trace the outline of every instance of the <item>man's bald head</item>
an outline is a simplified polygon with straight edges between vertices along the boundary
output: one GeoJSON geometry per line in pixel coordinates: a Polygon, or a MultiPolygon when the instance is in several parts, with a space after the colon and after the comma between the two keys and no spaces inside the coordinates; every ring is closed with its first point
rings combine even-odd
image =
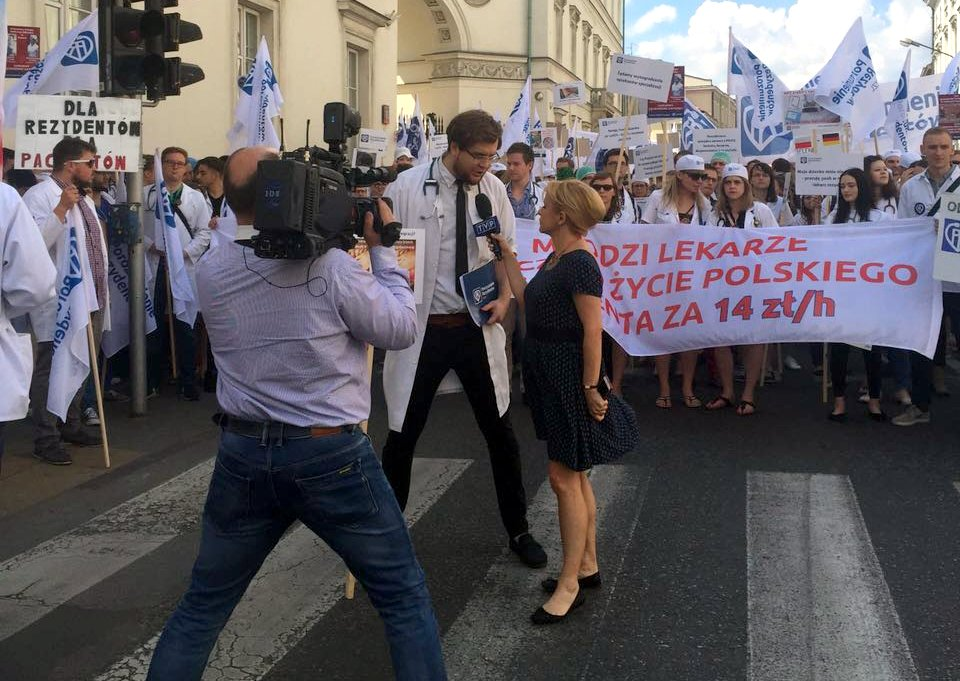
{"type": "Polygon", "coordinates": [[[252,225],[254,220],[256,195],[255,190],[256,175],[258,163],[263,160],[276,160],[280,158],[276,149],[264,146],[256,146],[239,149],[229,157],[224,172],[224,192],[227,203],[236,216],[239,225],[252,225]]]}

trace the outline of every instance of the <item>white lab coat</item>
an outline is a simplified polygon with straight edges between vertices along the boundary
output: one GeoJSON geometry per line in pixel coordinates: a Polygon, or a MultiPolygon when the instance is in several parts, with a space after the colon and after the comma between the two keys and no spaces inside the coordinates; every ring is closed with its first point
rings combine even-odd
{"type": "Polygon", "coordinates": [[[26,414],[29,402],[29,388],[33,370],[33,350],[30,334],[16,332],[11,323],[12,319],[27,313],[52,300],[56,301],[55,292],[56,268],[50,259],[46,246],[36,224],[16,190],[6,184],[0,184],[0,372],[3,388],[0,392],[0,422],[22,419],[26,414]]]}
{"type": "MultiPolygon", "coordinates": [[[[778,227],[779,224],[776,217],[768,206],[764,203],[759,202],[755,202],[747,210],[744,217],[744,226],[747,228],[778,227]]],[[[726,226],[722,217],[718,212],[715,206],[707,219],[707,224],[713,226],[726,226]]]]}
{"type": "MultiPolygon", "coordinates": [[[[174,213],[182,249],[185,255],[184,260],[187,273],[194,291],[197,292],[195,267],[197,261],[205,253],[211,242],[211,233],[209,226],[212,210],[205,196],[200,192],[184,184],[179,208],[189,222],[193,234],[193,238],[178,214],[174,213]]],[[[155,244],[160,251],[164,251],[164,241],[156,231],[156,219],[151,220],[151,215],[155,215],[156,199],[155,184],[144,189],[145,220],[144,235],[146,245],[155,244]]],[[[151,268],[152,277],[155,277],[160,257],[154,252],[148,255],[148,261],[151,268]]]]}
{"type": "MultiPolygon", "coordinates": [[[[422,302],[417,305],[418,332],[416,342],[406,350],[386,352],[383,376],[390,430],[401,432],[412,389],[436,284],[440,253],[441,220],[455,223],[456,215],[440,215],[440,201],[433,187],[424,187],[432,166],[442,162],[438,159],[433,162],[417,166],[403,173],[387,189],[386,196],[393,200],[395,217],[406,227],[424,230],[424,272],[416,271],[416,285],[423,288],[422,302]]],[[[505,332],[500,324],[483,326],[484,341],[499,412],[502,416],[509,406],[510,389],[505,350],[505,332]]],[[[479,190],[490,198],[494,213],[499,219],[502,233],[512,246],[515,239],[515,220],[504,184],[492,174],[486,172],[479,185],[479,190]]],[[[468,266],[471,271],[494,258],[485,238],[476,239],[471,232],[467,242],[468,266]]],[[[471,224],[481,221],[474,208],[478,187],[469,187],[467,200],[468,220],[471,224]]],[[[440,182],[440,169],[434,167],[433,178],[440,182]]]]}
{"type": "MultiPolygon", "coordinates": [[[[66,222],[61,222],[53,211],[59,203],[62,190],[53,178],[49,177],[27,191],[23,197],[23,201],[36,223],[54,266],[59,262],[61,249],[66,247],[66,236],[69,223],[75,225],[80,235],[79,241],[85,254],[85,231],[83,217],[79,206],[75,206],[69,211],[66,222]]],[[[38,342],[50,342],[54,339],[58,301],[54,299],[30,313],[31,324],[38,342]]],[[[109,285],[104,292],[104,309],[100,311],[104,331],[111,329],[110,316],[109,285]]],[[[101,224],[100,235],[101,247],[104,257],[104,266],[108,268],[108,254],[105,229],[101,224]]],[[[80,199],[86,202],[92,214],[96,216],[96,207],[89,195],[80,199]]],[[[89,264],[85,256],[82,260],[85,266],[84,279],[92,282],[92,275],[89,271],[89,264]]]]}

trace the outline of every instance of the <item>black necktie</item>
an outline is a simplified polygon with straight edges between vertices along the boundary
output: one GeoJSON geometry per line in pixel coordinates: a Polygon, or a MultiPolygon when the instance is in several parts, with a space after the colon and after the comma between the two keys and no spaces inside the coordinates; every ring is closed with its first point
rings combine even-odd
{"type": "Polygon", "coordinates": [[[468,269],[467,248],[466,232],[467,228],[467,210],[466,205],[467,197],[463,180],[457,180],[456,212],[456,240],[455,263],[455,288],[457,293],[462,295],[460,280],[460,275],[467,273],[468,269]]]}

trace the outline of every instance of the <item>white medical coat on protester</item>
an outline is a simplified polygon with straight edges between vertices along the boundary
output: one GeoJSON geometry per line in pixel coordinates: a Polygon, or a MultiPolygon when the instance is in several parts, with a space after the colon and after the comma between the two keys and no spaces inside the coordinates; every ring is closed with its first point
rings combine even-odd
{"type": "Polygon", "coordinates": [[[6,184],[0,184],[0,374],[3,378],[3,388],[0,392],[0,422],[19,420],[27,414],[29,402],[29,390],[33,369],[33,351],[30,333],[18,333],[11,324],[12,319],[32,311],[56,298],[55,288],[56,270],[35,222],[15,189],[6,184]]]}
{"type": "MultiPolygon", "coordinates": [[[[184,184],[182,189],[179,208],[188,221],[193,233],[192,237],[180,216],[173,212],[184,256],[184,263],[193,291],[197,292],[195,268],[197,260],[205,253],[211,242],[211,232],[209,227],[212,211],[205,196],[200,192],[184,184]]],[[[151,216],[155,215],[156,197],[155,185],[145,188],[145,223],[144,236],[146,245],[155,244],[159,250],[164,251],[164,242],[160,235],[156,233],[156,219],[151,220],[151,216]]],[[[159,261],[159,255],[150,252],[148,259],[152,273],[151,280],[155,277],[159,261]]]]}
{"type": "MultiPolygon", "coordinates": [[[[751,228],[778,227],[779,224],[776,217],[768,206],[764,203],[755,201],[746,211],[744,217],[744,227],[751,228]]],[[[727,225],[715,206],[711,212],[706,223],[711,226],[725,226],[727,225]]]]}
{"type": "MultiPolygon", "coordinates": [[[[417,305],[418,327],[417,339],[411,347],[400,351],[387,351],[385,359],[383,375],[390,430],[401,432],[411,394],[436,284],[440,253],[441,220],[445,226],[456,223],[456,215],[441,215],[439,194],[434,187],[424,185],[433,167],[433,179],[442,185],[439,164],[443,162],[438,159],[433,162],[415,167],[399,175],[396,181],[390,184],[385,194],[394,204],[393,212],[404,227],[424,230],[424,271],[415,273],[417,288],[422,287],[422,302],[417,305]]],[[[467,187],[468,236],[467,243],[468,267],[471,271],[494,258],[486,239],[473,237],[472,224],[481,221],[475,209],[475,198],[480,191],[490,198],[494,215],[499,218],[502,234],[513,247],[515,240],[515,218],[503,183],[491,173],[485,173],[479,185],[467,187]]],[[[483,332],[488,362],[500,416],[504,414],[509,406],[510,389],[505,350],[505,333],[500,323],[483,326],[483,332]]]]}
{"type": "MultiPolygon", "coordinates": [[[[68,213],[66,222],[61,222],[53,211],[59,203],[63,191],[51,176],[43,181],[28,190],[23,196],[23,200],[38,227],[54,267],[60,260],[61,249],[67,247],[66,236],[69,225],[73,225],[77,228],[79,245],[84,256],[80,259],[84,266],[84,280],[92,283],[92,276],[86,256],[85,243],[85,225],[79,205],[75,205],[68,213]]],[[[30,313],[30,318],[32,327],[38,342],[53,342],[56,323],[58,300],[54,299],[30,313]]],[[[104,294],[104,309],[100,310],[103,332],[111,329],[110,317],[109,286],[105,287],[104,294]]],[[[109,268],[105,229],[101,223],[100,239],[105,269],[109,268]]],[[[80,199],[86,202],[92,215],[97,216],[95,204],[89,196],[85,196],[80,199]]]]}

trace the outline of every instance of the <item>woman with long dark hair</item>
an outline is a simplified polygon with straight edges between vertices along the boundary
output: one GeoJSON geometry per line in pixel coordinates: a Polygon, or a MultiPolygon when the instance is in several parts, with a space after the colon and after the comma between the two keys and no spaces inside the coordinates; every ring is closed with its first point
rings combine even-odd
{"type": "Polygon", "coordinates": [[[752,164],[749,171],[749,180],[754,200],[765,203],[774,215],[779,225],[791,225],[794,216],[785,198],[778,195],[776,175],[770,165],[759,161],[752,164]]]}
{"type": "MultiPolygon", "coordinates": [[[[850,168],[841,175],[838,184],[837,207],[826,219],[826,224],[836,225],[886,221],[892,219],[890,215],[873,207],[873,197],[871,184],[866,174],[859,168],[850,168]]],[[[834,406],[828,417],[832,422],[846,422],[846,383],[850,345],[839,343],[830,344],[830,372],[834,396],[834,406]]],[[[883,422],[887,418],[880,405],[882,372],[882,362],[879,346],[862,350],[866,369],[869,400],[867,406],[870,419],[883,422]]]]}
{"type": "Polygon", "coordinates": [[[898,190],[892,174],[881,156],[875,155],[869,155],[864,158],[863,169],[869,181],[875,208],[895,217],[897,213],[898,201],[898,190]]]}
{"type": "Polygon", "coordinates": [[[588,183],[597,193],[603,202],[605,210],[605,214],[601,222],[618,222],[622,215],[622,207],[620,204],[620,194],[617,186],[612,174],[605,172],[599,172],[592,175],[588,183]]]}

